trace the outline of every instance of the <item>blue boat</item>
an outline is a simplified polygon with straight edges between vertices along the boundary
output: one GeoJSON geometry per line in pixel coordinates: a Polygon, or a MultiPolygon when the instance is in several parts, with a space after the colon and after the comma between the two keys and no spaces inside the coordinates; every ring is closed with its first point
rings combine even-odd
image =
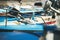
{"type": "MultiPolygon", "coordinates": [[[[1,19],[0,22],[0,40],[39,40],[39,37],[42,36],[43,36],[43,32],[44,28],[43,29],[43,24],[26,24],[23,22],[24,23],[18,22],[17,23],[17,18],[13,18],[12,16],[12,18],[7,16],[6,15],[6,10],[2,9],[0,10],[1,14],[3,13],[5,15],[1,15],[0,18],[1,19]],[[7,19],[5,18],[7,17],[7,19]]],[[[20,11],[21,13],[24,12],[24,13],[26,12],[29,13],[34,11],[27,11],[29,12],[25,11],[20,11]]],[[[8,13],[9,11],[10,10],[7,11],[8,13]]],[[[28,18],[29,18],[29,17],[28,16],[28,18]]],[[[20,18],[20,20],[21,20],[21,19],[20,18]]]]}

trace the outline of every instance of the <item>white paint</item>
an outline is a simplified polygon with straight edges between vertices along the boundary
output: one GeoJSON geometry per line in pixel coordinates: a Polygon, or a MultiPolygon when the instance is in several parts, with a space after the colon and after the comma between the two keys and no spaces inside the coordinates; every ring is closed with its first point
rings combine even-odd
{"type": "Polygon", "coordinates": [[[54,39],[54,34],[50,32],[48,32],[46,36],[46,40],[54,40],[53,37],[54,39]]]}
{"type": "Polygon", "coordinates": [[[56,22],[57,28],[60,28],[60,16],[56,16],[56,22]]]}

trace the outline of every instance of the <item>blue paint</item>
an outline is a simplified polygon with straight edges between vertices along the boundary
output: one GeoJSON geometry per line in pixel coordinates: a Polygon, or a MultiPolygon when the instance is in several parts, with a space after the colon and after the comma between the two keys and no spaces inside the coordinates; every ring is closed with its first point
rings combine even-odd
{"type": "Polygon", "coordinates": [[[38,30],[43,31],[43,26],[41,25],[31,25],[27,24],[29,25],[8,25],[5,27],[4,25],[0,26],[0,29],[4,29],[15,30],[38,30]]]}
{"type": "Polygon", "coordinates": [[[4,22],[4,19],[5,17],[0,16],[0,22],[4,22]]]}
{"type": "Polygon", "coordinates": [[[0,32],[0,40],[37,40],[40,39],[36,36],[28,33],[20,32],[0,32]]]}
{"type": "MultiPolygon", "coordinates": [[[[3,26],[5,25],[0,26],[0,29],[4,29],[7,30],[5,29],[10,30],[26,30],[31,31],[36,31],[34,32],[33,32],[30,34],[31,33],[21,32],[0,32],[0,40],[38,40],[40,39],[38,38],[43,35],[43,25],[39,24],[40,25],[32,25],[29,24],[25,25],[11,25],[3,26]],[[39,32],[35,32],[37,31],[39,31],[39,32]],[[39,37],[37,36],[38,34],[39,36],[39,37]],[[35,36],[35,34],[36,34],[36,35],[35,36]]],[[[14,18],[8,18],[8,21],[13,21],[13,19],[17,20],[14,18]]],[[[1,18],[5,20],[5,17],[0,17],[1,18]]],[[[3,21],[2,20],[2,22],[3,22],[3,21]]]]}
{"type": "MultiPolygon", "coordinates": [[[[27,25],[8,25],[5,27],[5,25],[2,25],[0,26],[0,29],[9,29],[9,30],[43,30],[43,25],[40,24],[38,25],[27,24],[27,25]]],[[[8,21],[14,21],[17,20],[17,18],[10,18],[8,17],[8,21]]],[[[1,19],[0,21],[5,22],[3,20],[5,20],[5,17],[2,17],[2,16],[0,17],[1,19]],[[4,19],[2,20],[2,19],[4,19]]]]}
{"type": "MultiPolygon", "coordinates": [[[[6,17],[4,16],[0,16],[0,22],[4,22],[4,21],[6,17]]],[[[18,19],[16,18],[11,18],[9,16],[7,20],[10,21],[14,21],[18,19]]]]}
{"type": "Polygon", "coordinates": [[[49,25],[51,26],[47,25],[46,26],[46,30],[49,31],[54,31],[55,30],[57,26],[55,25],[49,25]]]}

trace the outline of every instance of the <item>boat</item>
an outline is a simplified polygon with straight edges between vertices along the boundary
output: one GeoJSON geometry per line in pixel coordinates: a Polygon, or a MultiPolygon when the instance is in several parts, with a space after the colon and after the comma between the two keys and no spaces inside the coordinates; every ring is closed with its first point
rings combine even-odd
{"type": "MultiPolygon", "coordinates": [[[[36,20],[37,21],[37,23],[40,23],[43,24],[44,22],[45,21],[46,24],[50,25],[50,24],[54,24],[55,25],[56,22],[56,19],[53,19],[51,15],[50,16],[47,16],[45,15],[43,8],[40,7],[37,7],[37,6],[32,6],[32,5],[25,5],[23,6],[24,5],[20,6],[18,5],[19,3],[17,4],[14,3],[14,5],[10,3],[10,4],[8,3],[8,7],[7,8],[8,11],[6,12],[6,10],[5,9],[0,9],[0,16],[6,16],[6,13],[9,14],[9,11],[11,11],[14,12],[15,9],[16,9],[17,11],[19,11],[22,17],[23,16],[24,18],[27,18],[27,19],[30,18],[30,20],[32,19],[32,20],[36,20]],[[15,8],[14,10],[13,8],[15,8]],[[15,7],[12,7],[15,6],[15,7]],[[17,7],[18,6],[18,8],[17,7]],[[43,18],[43,20],[42,19],[43,18]],[[43,21],[44,20],[44,21],[43,21]]],[[[17,12],[18,13],[18,12],[17,12]]]]}

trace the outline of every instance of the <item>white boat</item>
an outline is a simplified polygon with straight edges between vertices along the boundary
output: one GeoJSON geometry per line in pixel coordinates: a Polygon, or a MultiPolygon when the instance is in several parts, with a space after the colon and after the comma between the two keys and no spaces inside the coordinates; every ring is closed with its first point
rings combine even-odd
{"type": "Polygon", "coordinates": [[[44,24],[45,23],[47,25],[55,25],[56,23],[56,19],[53,19],[52,16],[39,16],[41,17],[37,17],[36,20],[37,21],[40,23],[44,24]]]}

